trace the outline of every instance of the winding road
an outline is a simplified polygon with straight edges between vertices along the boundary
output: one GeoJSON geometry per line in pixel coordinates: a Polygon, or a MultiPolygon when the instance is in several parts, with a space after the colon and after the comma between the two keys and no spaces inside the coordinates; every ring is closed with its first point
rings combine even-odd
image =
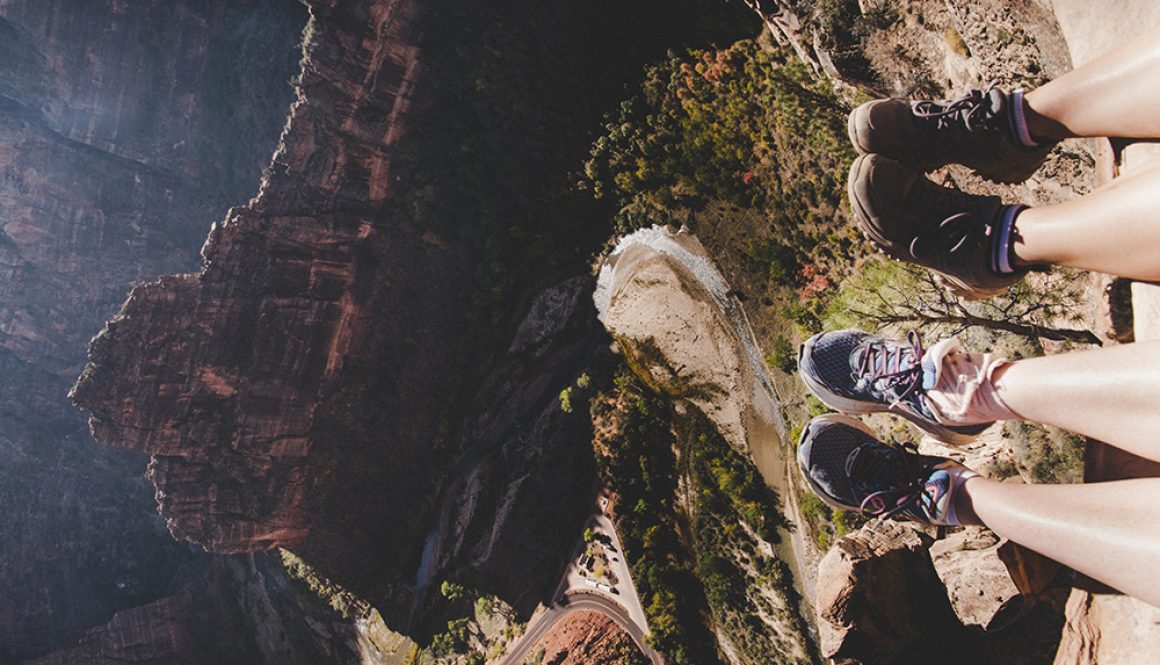
{"type": "Polygon", "coordinates": [[[506,656],[495,662],[499,665],[517,665],[543,638],[555,624],[572,612],[584,610],[596,611],[608,617],[624,630],[653,665],[665,665],[664,657],[648,646],[644,639],[648,633],[647,620],[635,589],[619,538],[611,521],[602,512],[591,517],[586,525],[598,535],[607,535],[611,540],[611,566],[617,581],[617,596],[587,586],[576,561],[588,546],[582,539],[577,545],[562,576],[549,608],[530,622],[523,635],[509,647],[506,656]]]}
{"type": "Polygon", "coordinates": [[[601,594],[584,591],[574,591],[562,597],[559,601],[533,621],[522,636],[511,646],[507,654],[499,660],[494,662],[498,665],[518,665],[556,623],[571,613],[586,610],[599,612],[610,618],[621,628],[626,631],[653,665],[665,665],[663,657],[647,645],[644,640],[645,634],[638,625],[631,620],[622,606],[601,594]]]}

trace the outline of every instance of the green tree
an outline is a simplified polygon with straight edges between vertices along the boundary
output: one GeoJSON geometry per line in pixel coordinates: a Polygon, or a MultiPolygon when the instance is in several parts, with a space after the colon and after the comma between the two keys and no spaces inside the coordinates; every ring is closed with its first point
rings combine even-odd
{"type": "Polygon", "coordinates": [[[489,596],[481,596],[476,600],[474,609],[477,620],[481,620],[491,615],[494,607],[494,600],[489,596]]]}
{"type": "Polygon", "coordinates": [[[442,596],[452,601],[458,600],[466,595],[466,590],[463,585],[444,580],[442,583],[440,590],[442,596]]]}

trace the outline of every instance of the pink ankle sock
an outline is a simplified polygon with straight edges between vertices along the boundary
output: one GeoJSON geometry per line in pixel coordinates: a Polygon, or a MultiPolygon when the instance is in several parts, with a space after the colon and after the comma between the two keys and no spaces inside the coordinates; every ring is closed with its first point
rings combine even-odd
{"type": "Polygon", "coordinates": [[[956,338],[941,341],[926,352],[924,359],[924,366],[929,361],[936,369],[933,386],[925,392],[937,419],[944,424],[955,425],[981,424],[999,420],[1019,419],[1018,415],[1005,404],[994,387],[992,379],[995,371],[1010,362],[990,354],[966,353],[956,338]]]}

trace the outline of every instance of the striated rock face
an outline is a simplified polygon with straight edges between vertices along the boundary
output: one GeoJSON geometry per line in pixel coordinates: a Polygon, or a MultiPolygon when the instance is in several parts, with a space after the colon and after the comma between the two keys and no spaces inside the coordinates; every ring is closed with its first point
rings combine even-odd
{"type": "Polygon", "coordinates": [[[299,96],[269,174],[255,200],[214,227],[203,249],[204,269],[200,274],[174,276],[138,288],[91,346],[90,364],[72,392],[75,401],[91,413],[92,433],[103,443],[153,454],[149,474],[157,488],[161,509],[173,534],[223,554],[299,545],[310,529],[311,497],[331,469],[306,462],[318,405],[365,348],[376,286],[385,280],[375,265],[389,256],[395,244],[417,241],[406,230],[377,223],[367,208],[388,196],[390,154],[418,67],[413,3],[406,0],[358,3],[314,3],[308,66],[302,72],[299,96]]]}
{"type": "Polygon", "coordinates": [[[1156,635],[1160,628],[1160,610],[1128,596],[1091,592],[1075,589],[1068,600],[1066,610],[1067,618],[1059,648],[1054,661],[1055,665],[1116,665],[1134,663],[1157,662],[1160,658],[1160,647],[1156,635]]]}
{"type": "Polygon", "coordinates": [[[0,3],[0,169],[6,195],[0,199],[0,275],[0,344],[25,360],[72,379],[83,363],[85,343],[125,296],[130,283],[195,265],[197,247],[226,204],[249,198],[276,140],[291,95],[287,84],[303,13],[273,0],[251,0],[243,3],[151,2],[31,2],[7,0],[0,3]]]}
{"type": "Polygon", "coordinates": [[[196,266],[197,250],[212,222],[222,217],[228,203],[251,196],[279,136],[293,93],[286,81],[295,71],[306,10],[296,3],[273,0],[226,2],[128,0],[87,2],[0,0],[0,376],[0,524],[0,662],[20,662],[75,643],[88,628],[108,622],[115,613],[157,601],[190,580],[178,575],[204,558],[170,538],[155,510],[152,488],[140,477],[146,461],[142,455],[96,447],[66,395],[84,361],[87,342],[114,312],[134,282],[196,266]]]}
{"type": "Polygon", "coordinates": [[[480,398],[463,429],[471,434],[473,451],[456,466],[460,481],[449,488],[441,527],[446,535],[434,579],[471,579],[474,585],[509,600],[519,613],[528,615],[544,591],[558,583],[561,553],[570,552],[591,509],[594,466],[589,443],[593,437],[587,407],[588,387],[576,384],[581,371],[598,372],[611,361],[610,340],[602,333],[590,295],[593,287],[591,278],[579,275],[541,292],[518,328],[509,350],[478,394],[480,398]],[[569,407],[562,407],[560,391],[569,390],[569,407]]]}
{"type": "Polygon", "coordinates": [[[205,663],[248,664],[261,662],[300,665],[360,662],[354,646],[358,639],[356,628],[328,611],[299,601],[277,562],[261,557],[214,558],[197,574],[198,583],[154,602],[118,612],[108,624],[89,630],[75,646],[29,662],[34,665],[99,665],[108,663],[201,665],[205,663]]]}
{"type": "Polygon", "coordinates": [[[35,665],[97,665],[110,662],[195,664],[212,662],[226,664],[254,662],[260,655],[240,609],[218,579],[222,572],[218,570],[204,580],[206,586],[200,591],[189,590],[154,602],[117,613],[108,624],[88,632],[74,649],[59,652],[31,662],[35,665]]]}

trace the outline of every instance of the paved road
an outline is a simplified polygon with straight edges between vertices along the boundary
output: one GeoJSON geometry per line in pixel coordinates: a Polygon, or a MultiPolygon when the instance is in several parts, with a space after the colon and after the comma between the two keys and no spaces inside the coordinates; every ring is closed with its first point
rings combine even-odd
{"type": "Polygon", "coordinates": [[[583,610],[596,611],[608,617],[621,627],[654,665],[664,665],[664,658],[645,643],[648,628],[644,611],[632,580],[618,535],[612,522],[601,512],[591,517],[585,526],[592,527],[594,533],[607,535],[611,540],[610,563],[617,580],[615,596],[585,585],[586,577],[581,575],[577,560],[588,547],[581,539],[572,553],[549,608],[529,623],[523,635],[508,648],[506,656],[494,662],[498,665],[517,665],[542,639],[556,623],[572,612],[583,610]]]}
{"type": "Polygon", "coordinates": [[[664,665],[664,658],[645,644],[643,631],[630,618],[622,606],[603,595],[581,591],[575,591],[570,593],[533,621],[520,639],[510,647],[507,655],[494,663],[498,665],[517,665],[542,639],[555,624],[572,612],[583,611],[597,611],[613,620],[617,625],[627,632],[653,665],[664,665]]]}

